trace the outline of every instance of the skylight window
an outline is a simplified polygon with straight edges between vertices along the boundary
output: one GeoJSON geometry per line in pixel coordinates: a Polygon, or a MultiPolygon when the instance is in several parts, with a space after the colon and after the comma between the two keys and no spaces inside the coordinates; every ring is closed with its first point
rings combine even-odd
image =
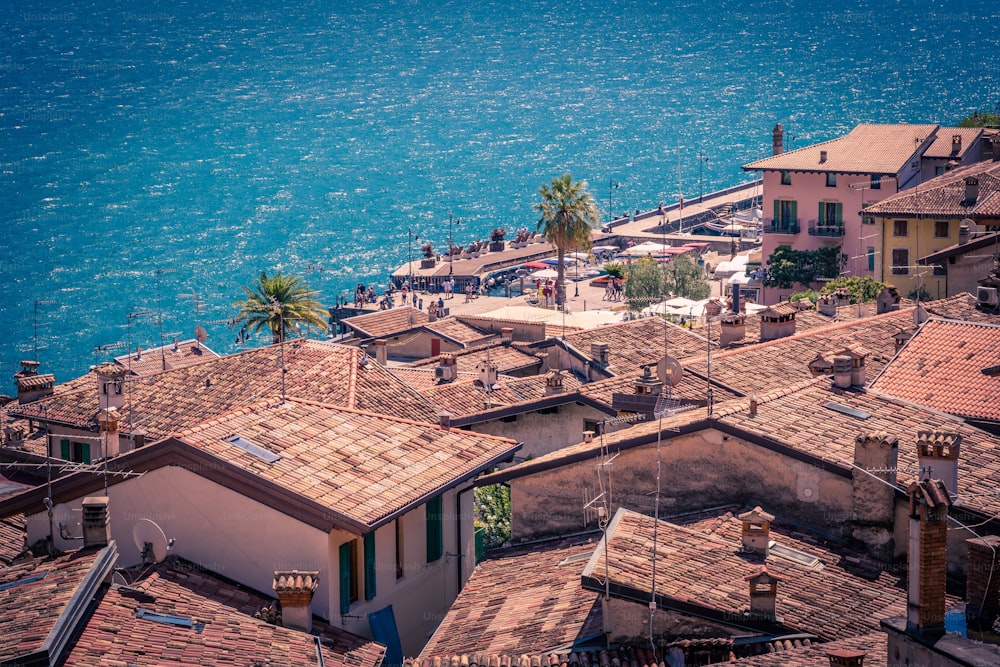
{"type": "Polygon", "coordinates": [[[4,591],[15,588],[42,580],[46,576],[47,572],[43,572],[42,574],[27,577],[0,585],[0,591],[4,591]]]}
{"type": "Polygon", "coordinates": [[[136,617],[142,619],[158,623],[191,629],[200,634],[204,628],[205,623],[196,623],[192,618],[154,613],[141,607],[136,610],[136,617]]]}
{"type": "Polygon", "coordinates": [[[777,556],[810,568],[816,567],[820,562],[816,557],[786,546],[778,544],[772,541],[769,547],[769,554],[777,556]]]}
{"type": "Polygon", "coordinates": [[[242,449],[252,455],[272,465],[282,457],[238,435],[233,435],[226,438],[225,441],[242,449]]]}
{"type": "Polygon", "coordinates": [[[593,553],[591,552],[584,552],[586,553],[576,554],[568,557],[563,560],[557,564],[557,568],[566,565],[588,561],[593,553]]]}
{"type": "Polygon", "coordinates": [[[871,414],[845,406],[831,402],[823,405],[828,409],[859,419],[865,420],[871,417],[871,414]]]}

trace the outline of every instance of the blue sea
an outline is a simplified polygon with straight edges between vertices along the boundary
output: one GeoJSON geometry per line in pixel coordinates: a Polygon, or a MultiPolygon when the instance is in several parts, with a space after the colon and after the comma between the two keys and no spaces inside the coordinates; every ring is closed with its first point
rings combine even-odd
{"type": "Polygon", "coordinates": [[[220,353],[235,351],[235,333],[224,326],[244,286],[262,270],[300,273],[329,304],[359,281],[378,284],[426,239],[440,249],[447,244],[449,215],[463,221],[454,227],[456,243],[485,237],[493,227],[533,226],[538,186],[565,172],[588,181],[603,213],[648,208],[748,180],[740,165],[770,153],[772,126],[780,121],[791,149],[834,137],[862,122],[954,123],[973,111],[994,109],[1000,101],[1000,7],[993,1],[902,0],[877,3],[789,0],[694,2],[615,0],[461,1],[262,0],[252,3],[192,1],[28,0],[9,4],[0,15],[0,321],[0,375],[10,377],[21,359],[35,356],[63,382],[132,346],[192,337],[196,324],[208,328],[208,345],[220,353]]]}

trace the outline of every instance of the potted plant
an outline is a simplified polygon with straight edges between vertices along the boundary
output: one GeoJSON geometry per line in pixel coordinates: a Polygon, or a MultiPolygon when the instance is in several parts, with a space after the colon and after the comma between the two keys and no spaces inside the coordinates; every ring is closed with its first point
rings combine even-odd
{"type": "Polygon", "coordinates": [[[491,234],[490,239],[489,252],[498,252],[504,250],[504,241],[506,229],[497,227],[499,228],[494,228],[491,234]]]}
{"type": "Polygon", "coordinates": [[[420,246],[424,256],[421,262],[421,268],[433,268],[436,262],[433,247],[429,241],[420,246]]]}

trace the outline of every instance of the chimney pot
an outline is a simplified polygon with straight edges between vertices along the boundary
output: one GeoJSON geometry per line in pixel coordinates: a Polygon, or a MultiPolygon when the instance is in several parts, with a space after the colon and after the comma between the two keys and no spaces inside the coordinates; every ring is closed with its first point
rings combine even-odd
{"type": "Polygon", "coordinates": [[[512,341],[513,337],[513,327],[501,327],[501,341],[506,345],[510,345],[512,341]]]}
{"type": "Polygon", "coordinates": [[[451,425],[451,413],[446,410],[442,410],[442,411],[438,413],[439,424],[442,429],[450,429],[451,425]]]}
{"type": "Polygon", "coordinates": [[[836,649],[827,652],[827,656],[830,662],[830,667],[863,667],[863,663],[866,653],[862,651],[843,649],[836,649]]]}
{"type": "Polygon", "coordinates": [[[783,129],[779,122],[774,128],[772,132],[772,155],[778,155],[783,153],[783,129]]]}
{"type": "Polygon", "coordinates": [[[763,565],[757,574],[744,577],[750,586],[750,611],[752,620],[776,620],[776,597],[777,585],[781,580],[771,575],[763,565]]]}
{"type": "Polygon", "coordinates": [[[379,365],[385,367],[387,364],[387,341],[384,339],[378,339],[375,341],[376,351],[376,360],[379,365]]]}
{"type": "Polygon", "coordinates": [[[583,433],[585,443],[589,443],[592,442],[595,434],[595,432],[591,430],[584,430],[583,433]]]}
{"type": "Polygon", "coordinates": [[[908,549],[908,576],[907,633],[923,636],[941,636],[944,632],[944,621],[947,561],[946,557],[947,519],[951,501],[947,490],[940,480],[923,480],[912,483],[908,489],[910,503],[908,549]]]}
{"type": "Polygon", "coordinates": [[[769,524],[774,520],[774,516],[763,511],[761,507],[757,506],[753,509],[738,516],[742,523],[742,543],[743,551],[766,557],[769,550],[769,524]]]}
{"type": "Polygon", "coordinates": [[[839,388],[844,389],[850,388],[851,384],[852,361],[850,356],[844,355],[838,355],[833,357],[834,385],[839,388]]]}
{"type": "Polygon", "coordinates": [[[319,579],[319,571],[274,570],[273,588],[277,593],[281,606],[282,626],[297,629],[307,633],[312,632],[312,613],[311,604],[319,579]]]}
{"type": "Polygon", "coordinates": [[[752,395],[750,398],[749,408],[749,412],[750,416],[756,416],[757,414],[758,403],[756,395],[752,395]]]}
{"type": "Polygon", "coordinates": [[[107,546],[110,540],[110,530],[108,512],[109,498],[105,496],[90,496],[82,499],[82,514],[83,544],[84,548],[93,547],[102,547],[107,546]]]}
{"type": "Polygon", "coordinates": [[[933,478],[941,481],[948,492],[953,497],[957,497],[957,468],[960,450],[961,435],[956,433],[937,431],[918,431],[917,438],[917,455],[922,478],[933,478]]]}

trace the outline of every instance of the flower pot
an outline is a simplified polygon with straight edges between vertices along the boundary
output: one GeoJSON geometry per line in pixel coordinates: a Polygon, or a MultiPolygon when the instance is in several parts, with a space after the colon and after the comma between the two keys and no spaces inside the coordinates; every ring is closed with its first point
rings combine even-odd
{"type": "Polygon", "coordinates": [[[494,241],[489,244],[489,252],[498,252],[503,251],[505,246],[504,242],[501,240],[499,241],[494,241]]]}

